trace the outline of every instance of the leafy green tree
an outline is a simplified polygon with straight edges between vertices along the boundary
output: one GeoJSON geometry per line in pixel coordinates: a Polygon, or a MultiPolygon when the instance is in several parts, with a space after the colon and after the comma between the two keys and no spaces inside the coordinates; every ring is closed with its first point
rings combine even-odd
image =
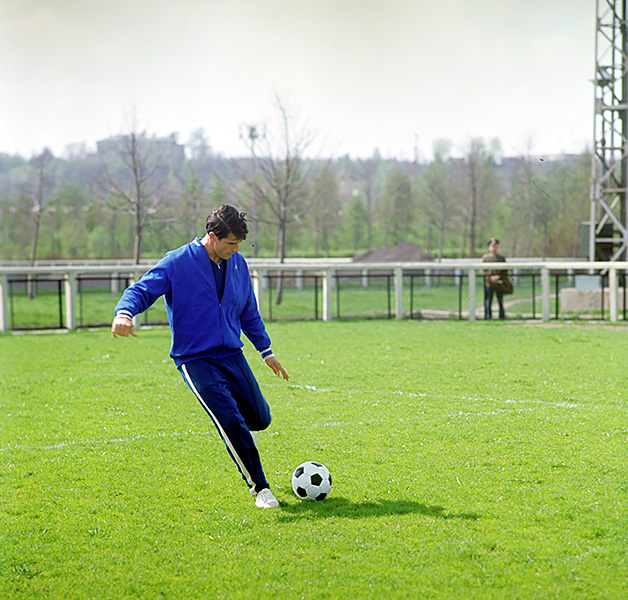
{"type": "Polygon", "coordinates": [[[199,227],[201,224],[202,216],[207,216],[207,195],[200,180],[192,170],[187,180],[180,199],[178,214],[178,221],[185,237],[189,240],[194,238],[199,231],[199,227]]]}
{"type": "Polygon", "coordinates": [[[360,176],[363,195],[365,203],[366,248],[369,250],[373,247],[374,240],[373,229],[375,218],[375,208],[378,197],[377,175],[381,161],[381,157],[378,151],[374,151],[372,158],[358,161],[358,171],[360,176]]]}
{"type": "Polygon", "coordinates": [[[346,208],[343,223],[344,237],[351,242],[351,249],[355,255],[363,248],[368,248],[367,241],[367,211],[362,196],[358,190],[354,190],[350,200],[346,208]]]}
{"type": "Polygon", "coordinates": [[[322,253],[326,256],[330,256],[330,239],[338,228],[338,221],[341,208],[339,193],[339,184],[335,175],[326,163],[315,179],[312,190],[312,197],[310,203],[309,218],[311,222],[314,240],[314,256],[318,257],[322,253]]]}
{"type": "Polygon", "coordinates": [[[452,177],[450,161],[445,161],[440,153],[436,152],[434,160],[420,177],[418,182],[421,199],[420,203],[428,222],[428,233],[426,245],[426,250],[431,251],[432,246],[429,233],[433,223],[438,229],[438,261],[443,257],[446,232],[456,209],[456,192],[452,177]]]}
{"type": "Polygon", "coordinates": [[[508,194],[508,209],[505,216],[505,222],[506,230],[510,232],[509,242],[512,256],[517,256],[520,246],[525,244],[524,235],[528,230],[528,239],[523,254],[529,256],[531,249],[535,215],[532,209],[533,181],[532,165],[530,157],[526,157],[510,182],[510,188],[508,194]]]}
{"type": "Polygon", "coordinates": [[[508,193],[501,202],[501,215],[504,230],[509,231],[510,256],[579,256],[581,240],[581,223],[587,219],[590,189],[590,154],[586,152],[574,160],[568,159],[548,164],[534,161],[531,157],[523,158],[519,167],[510,179],[508,193]]]}
{"type": "Polygon", "coordinates": [[[86,209],[87,211],[88,200],[83,189],[77,184],[65,183],[53,193],[49,203],[50,208],[44,218],[47,233],[48,252],[49,258],[66,258],[77,259],[86,254],[87,248],[86,209]]]}
{"type": "Polygon", "coordinates": [[[387,178],[381,203],[382,207],[381,216],[381,222],[385,245],[394,246],[399,242],[408,240],[414,213],[412,189],[410,179],[398,168],[387,178]]]}
{"type": "MultiPolygon", "coordinates": [[[[201,143],[194,159],[187,159],[178,172],[167,160],[152,180],[159,198],[150,197],[142,206],[146,218],[142,245],[144,255],[157,256],[201,233],[207,212],[224,201],[245,209],[250,222],[249,242],[252,256],[281,256],[282,250],[292,256],[356,252],[378,245],[416,237],[419,225],[427,249],[438,247],[438,257],[452,255],[457,244],[461,256],[468,255],[472,227],[475,246],[483,247],[487,235],[500,235],[507,256],[579,256],[581,223],[587,220],[589,203],[590,154],[551,161],[513,158],[495,161],[497,149],[476,139],[463,159],[450,158],[449,144],[435,145],[434,159],[417,177],[407,163],[375,155],[366,161],[344,157],[326,163],[327,173],[323,176],[321,161],[303,157],[308,138],[298,143],[300,135],[290,118],[270,133],[261,126],[253,148],[259,164],[251,156],[245,159],[228,159],[214,154],[204,157],[201,143]],[[313,220],[322,212],[313,204],[325,197],[326,182],[336,181],[339,206],[332,230],[323,231],[313,220]],[[283,181],[290,184],[289,204],[279,202],[283,181]],[[287,217],[284,237],[278,223],[282,208],[287,217]],[[316,194],[311,174],[317,171],[316,194]],[[263,177],[274,174],[269,181],[263,177]]],[[[38,206],[38,170],[36,162],[0,154],[0,260],[29,260],[33,252],[36,215],[40,217],[35,253],[37,257],[84,258],[121,258],[133,254],[135,242],[134,208],[114,189],[97,188],[101,156],[82,152],[48,163],[38,206]]],[[[109,165],[119,185],[131,183],[132,176],[119,157],[109,165]]]]}
{"type": "Polygon", "coordinates": [[[541,255],[544,260],[547,256],[547,244],[548,226],[559,213],[560,208],[556,200],[546,190],[547,187],[546,182],[533,180],[535,189],[532,195],[532,212],[541,229],[541,255]]]}
{"type": "MultiPolygon", "coordinates": [[[[534,206],[537,222],[540,230],[537,234],[537,241],[540,236],[540,252],[542,257],[553,256],[578,256],[581,242],[581,223],[587,219],[590,190],[590,153],[583,153],[575,163],[557,163],[552,165],[546,175],[532,180],[536,190],[536,200],[534,206]]],[[[535,253],[539,253],[538,243],[534,249],[535,253]]]]}
{"type": "Polygon", "coordinates": [[[550,191],[561,201],[565,218],[559,218],[554,221],[553,228],[553,234],[549,239],[547,251],[557,256],[588,257],[588,252],[581,253],[582,233],[582,223],[588,220],[588,213],[590,201],[591,163],[591,154],[586,150],[579,157],[576,163],[569,170],[565,164],[557,164],[551,171],[552,180],[550,191]]]}
{"type": "Polygon", "coordinates": [[[0,260],[4,259],[9,260],[9,251],[8,244],[12,227],[10,212],[12,207],[8,193],[0,194],[0,260]]]}
{"type": "Polygon", "coordinates": [[[111,247],[111,237],[109,232],[105,226],[101,225],[96,225],[89,233],[87,239],[87,254],[90,259],[102,259],[108,255],[111,247]]]}
{"type": "Polygon", "coordinates": [[[86,211],[86,226],[88,233],[88,249],[89,257],[99,259],[128,257],[131,253],[133,248],[133,240],[131,236],[132,228],[131,215],[112,207],[113,201],[106,202],[98,196],[94,196],[86,211]],[[106,231],[106,236],[100,233],[96,236],[100,242],[96,244],[90,242],[92,232],[97,229],[106,231]],[[102,240],[106,240],[106,245],[102,240]]]}
{"type": "Polygon", "coordinates": [[[32,199],[29,195],[22,193],[13,201],[8,194],[3,196],[2,208],[3,210],[2,217],[0,220],[2,233],[2,249],[0,256],[4,259],[27,260],[29,256],[29,252],[32,242],[32,199]]]}

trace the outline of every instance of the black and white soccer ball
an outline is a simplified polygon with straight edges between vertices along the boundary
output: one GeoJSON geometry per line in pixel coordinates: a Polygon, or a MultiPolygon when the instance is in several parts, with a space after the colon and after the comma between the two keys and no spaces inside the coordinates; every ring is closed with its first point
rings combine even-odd
{"type": "Polygon", "coordinates": [[[297,467],[292,476],[292,486],[295,493],[299,498],[306,500],[322,500],[329,494],[332,484],[332,478],[328,469],[320,463],[313,461],[306,461],[297,467]]]}

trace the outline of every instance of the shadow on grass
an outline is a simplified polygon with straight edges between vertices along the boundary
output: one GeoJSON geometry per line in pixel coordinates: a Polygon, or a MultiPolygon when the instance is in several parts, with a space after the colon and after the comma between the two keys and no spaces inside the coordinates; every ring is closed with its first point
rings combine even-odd
{"type": "Polygon", "coordinates": [[[343,517],[354,519],[389,516],[394,515],[417,514],[443,519],[456,519],[477,520],[481,517],[476,513],[450,513],[442,506],[432,506],[412,501],[399,499],[395,500],[377,500],[361,502],[353,502],[341,497],[332,497],[320,502],[313,502],[303,501],[295,503],[282,503],[279,519],[283,521],[292,521],[302,518],[313,518],[343,517]]]}

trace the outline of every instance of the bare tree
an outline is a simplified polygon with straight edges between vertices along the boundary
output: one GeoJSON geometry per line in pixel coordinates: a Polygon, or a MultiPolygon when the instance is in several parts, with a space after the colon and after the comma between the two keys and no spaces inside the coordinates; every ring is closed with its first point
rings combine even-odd
{"type": "MultiPolygon", "coordinates": [[[[268,208],[269,217],[261,217],[261,211],[252,216],[256,219],[276,227],[279,259],[282,264],[286,256],[287,231],[290,224],[301,219],[307,210],[307,201],[306,186],[309,167],[304,166],[303,157],[305,151],[312,142],[312,135],[304,130],[297,130],[292,117],[281,100],[277,98],[276,103],[279,119],[278,128],[249,126],[249,135],[242,137],[249,149],[253,168],[242,175],[255,201],[268,208]]],[[[280,304],[282,295],[283,283],[280,275],[277,285],[276,303],[280,304]]]]}
{"type": "Polygon", "coordinates": [[[510,254],[514,256],[518,254],[520,240],[522,247],[525,242],[521,239],[526,219],[528,222],[529,230],[528,243],[523,253],[524,256],[530,256],[535,226],[536,213],[532,209],[531,195],[533,176],[531,159],[529,155],[526,155],[520,167],[512,178],[510,185],[509,197],[510,203],[510,210],[508,226],[511,233],[511,249],[510,254]]]}
{"type": "Polygon", "coordinates": [[[34,183],[31,187],[31,191],[29,195],[33,201],[33,211],[34,225],[30,256],[30,265],[33,266],[36,260],[41,220],[45,208],[45,204],[50,195],[52,185],[52,181],[49,170],[49,165],[53,159],[53,155],[47,147],[41,153],[33,157],[30,162],[35,174],[34,183]]]}
{"type": "Polygon", "coordinates": [[[481,139],[472,139],[467,155],[464,160],[464,165],[466,184],[466,194],[468,199],[467,212],[467,220],[469,227],[469,257],[475,256],[477,226],[482,217],[488,213],[498,194],[498,181],[493,169],[493,157],[481,139]]]}
{"type": "MultiPolygon", "coordinates": [[[[33,175],[27,187],[25,198],[32,203],[33,225],[33,234],[29,262],[30,266],[34,265],[37,257],[37,252],[41,222],[44,212],[46,203],[51,194],[52,186],[52,178],[49,170],[49,166],[53,159],[53,155],[47,147],[39,154],[34,156],[30,161],[30,165],[33,171],[33,175]]],[[[32,276],[29,274],[27,284],[27,294],[30,299],[35,298],[35,290],[33,283],[32,276]]]]}
{"type": "MultiPolygon", "coordinates": [[[[519,231],[523,231],[526,221],[528,226],[528,237],[527,244],[524,249],[524,256],[532,256],[535,251],[537,233],[536,229],[540,227],[542,259],[547,257],[547,246],[548,224],[557,216],[557,203],[545,189],[551,189],[553,182],[551,178],[535,176],[531,158],[528,154],[523,160],[521,166],[511,181],[510,192],[510,198],[512,205],[510,226],[513,232],[512,255],[516,254],[519,231]]],[[[557,193],[563,185],[558,185],[557,193]]]]}
{"type": "Polygon", "coordinates": [[[155,221],[155,214],[162,199],[162,189],[167,175],[164,165],[164,154],[166,147],[162,140],[147,137],[145,132],[138,132],[134,119],[129,132],[99,143],[99,153],[102,171],[99,182],[107,197],[115,204],[114,209],[121,205],[133,218],[134,244],[133,258],[135,264],[139,264],[141,256],[143,232],[148,225],[155,221]]]}
{"type": "Polygon", "coordinates": [[[195,129],[191,134],[187,145],[190,151],[190,158],[195,161],[202,161],[207,159],[213,153],[207,137],[203,128],[202,128],[195,129]]]}

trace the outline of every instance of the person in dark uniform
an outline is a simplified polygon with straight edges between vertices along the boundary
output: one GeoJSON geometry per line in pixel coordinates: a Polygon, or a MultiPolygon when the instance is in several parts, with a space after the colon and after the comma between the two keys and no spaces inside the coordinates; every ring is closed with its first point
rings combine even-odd
{"type": "MultiPolygon", "coordinates": [[[[485,306],[485,319],[492,319],[492,307],[493,297],[496,295],[499,307],[499,319],[505,319],[505,313],[503,301],[502,278],[507,275],[507,270],[501,269],[485,269],[481,272],[484,276],[485,306]]],[[[493,236],[488,242],[488,246],[489,252],[484,254],[482,258],[483,262],[505,262],[506,258],[499,253],[499,240],[493,236]]]]}

